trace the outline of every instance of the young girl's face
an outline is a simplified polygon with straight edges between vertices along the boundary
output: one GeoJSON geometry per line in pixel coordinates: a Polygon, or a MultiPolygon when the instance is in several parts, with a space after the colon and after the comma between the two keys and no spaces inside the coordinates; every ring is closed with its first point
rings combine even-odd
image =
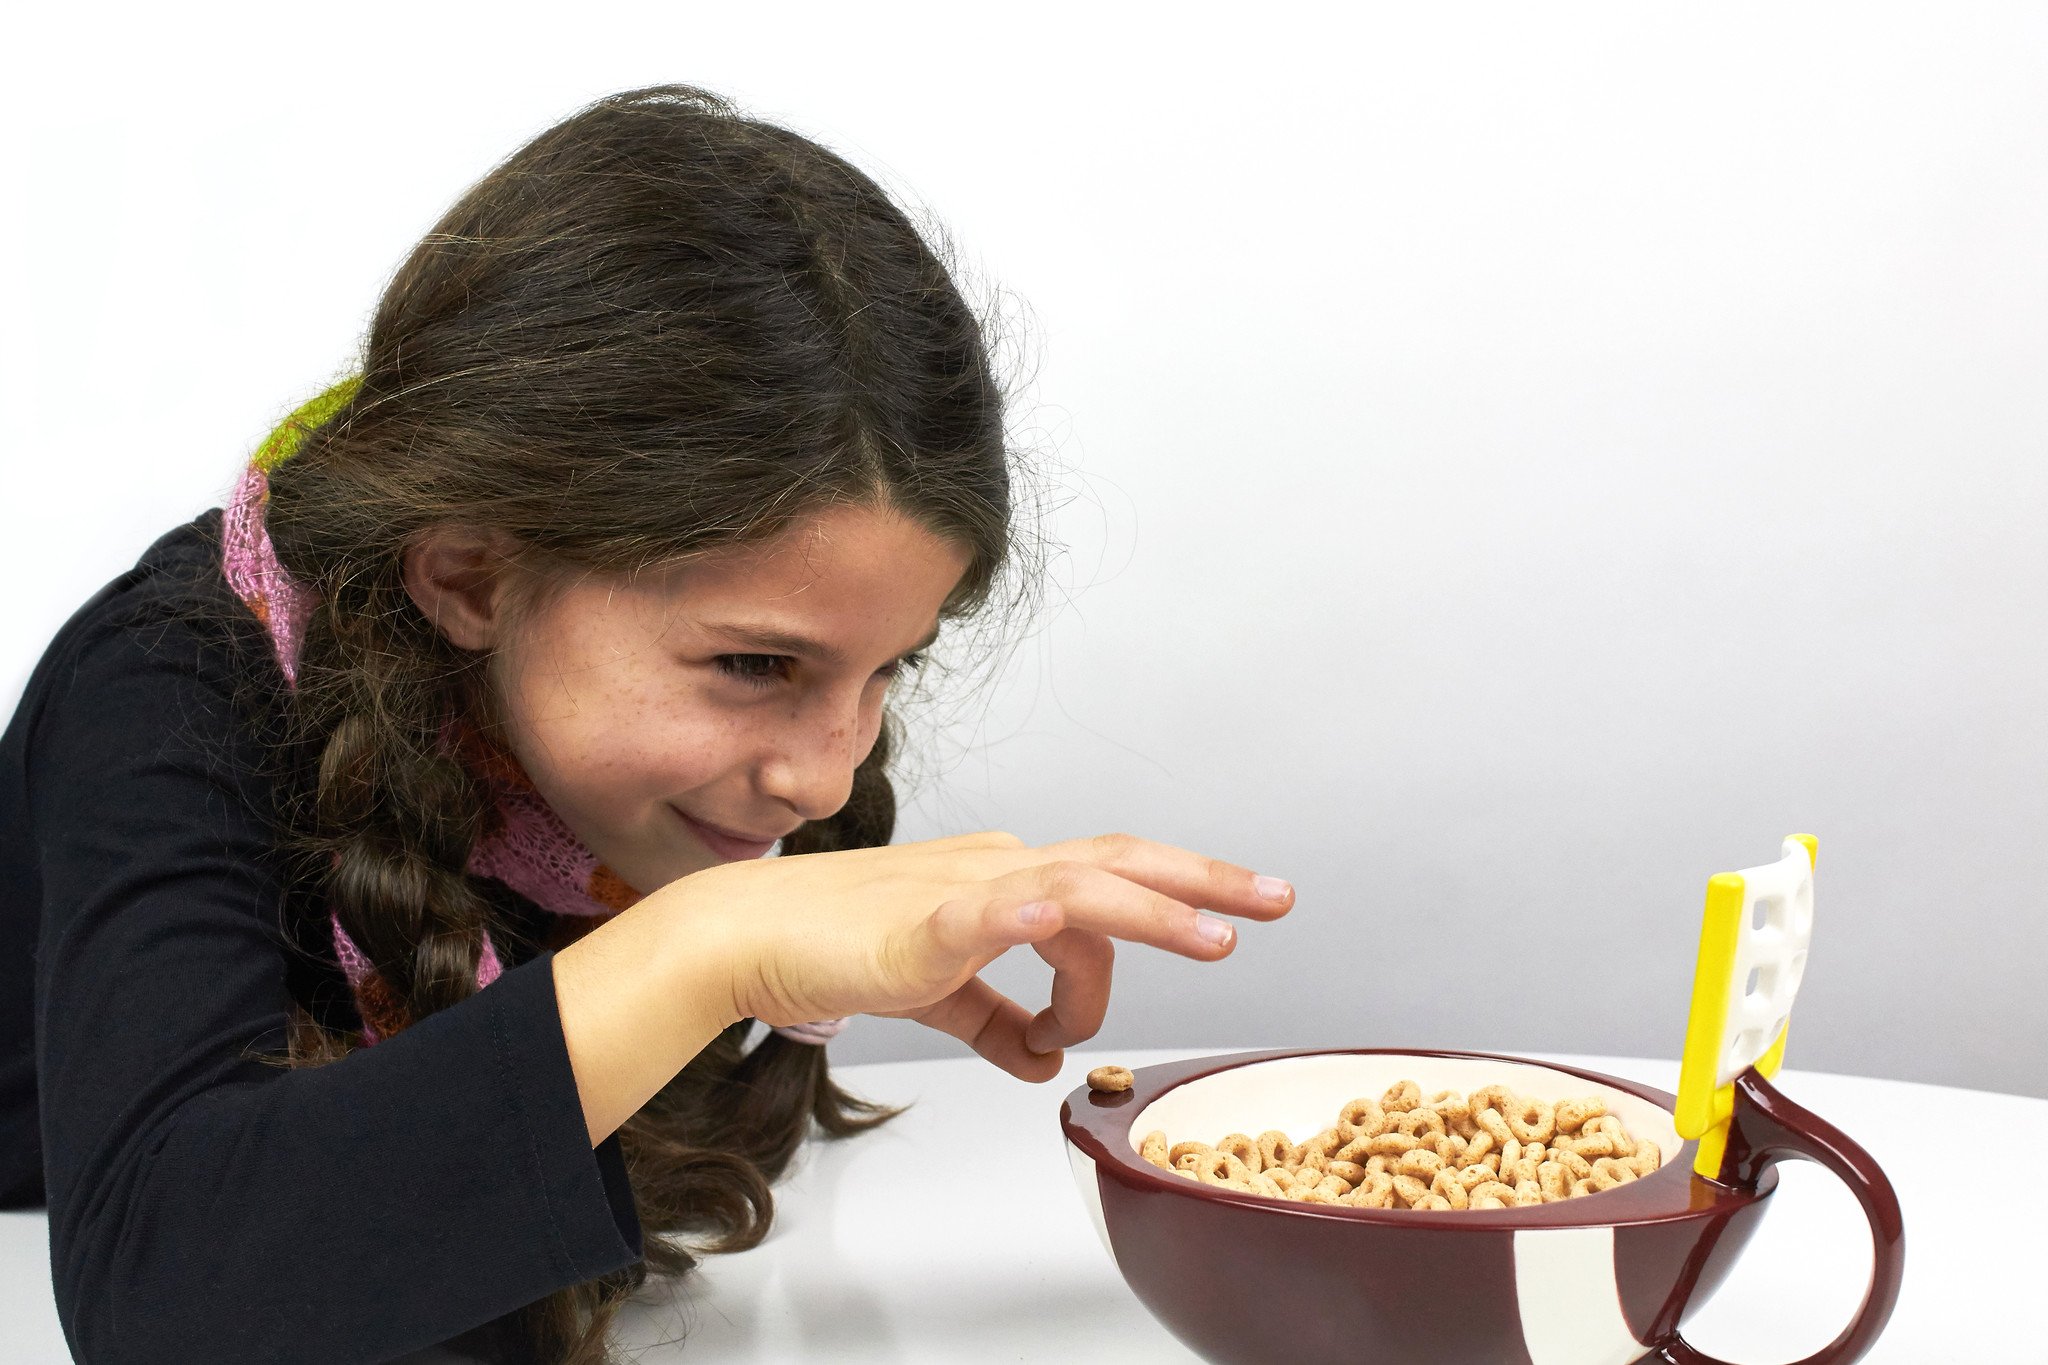
{"type": "Polygon", "coordinates": [[[553,596],[496,643],[490,674],[511,726],[511,748],[548,804],[601,861],[642,894],[714,864],[763,855],[801,824],[835,814],[849,797],[854,772],[876,742],[885,695],[936,632],[938,611],[969,565],[967,550],[892,512],[840,506],[803,521],[774,540],[634,579],[582,580],[553,596]]]}

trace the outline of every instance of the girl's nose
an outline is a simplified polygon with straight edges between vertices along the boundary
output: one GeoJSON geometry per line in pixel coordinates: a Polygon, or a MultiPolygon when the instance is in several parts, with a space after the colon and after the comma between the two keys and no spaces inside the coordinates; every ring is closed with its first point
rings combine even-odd
{"type": "Polygon", "coordinates": [[[804,723],[801,718],[782,738],[763,768],[760,781],[765,793],[788,804],[806,820],[822,820],[837,812],[851,796],[854,770],[866,755],[879,719],[879,703],[870,708],[865,699],[855,707],[836,706],[804,723]]]}

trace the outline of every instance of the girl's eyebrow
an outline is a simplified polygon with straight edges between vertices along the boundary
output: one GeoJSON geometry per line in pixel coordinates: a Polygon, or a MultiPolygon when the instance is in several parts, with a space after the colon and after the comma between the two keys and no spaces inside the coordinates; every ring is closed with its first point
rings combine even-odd
{"type": "MultiPolygon", "coordinates": [[[[766,652],[781,653],[807,659],[816,659],[834,665],[845,663],[844,653],[833,645],[771,627],[739,623],[705,623],[701,628],[734,644],[766,652]]],[[[939,634],[939,626],[935,623],[923,640],[912,646],[910,652],[923,650],[935,642],[939,634]]]]}

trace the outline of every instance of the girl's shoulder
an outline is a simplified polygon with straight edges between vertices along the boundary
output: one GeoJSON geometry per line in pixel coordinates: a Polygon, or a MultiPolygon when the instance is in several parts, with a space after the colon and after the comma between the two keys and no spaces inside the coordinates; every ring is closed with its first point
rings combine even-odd
{"type": "Polygon", "coordinates": [[[129,568],[95,592],[58,629],[31,670],[9,725],[4,748],[26,743],[51,705],[106,706],[161,712],[163,718],[189,722],[204,711],[236,716],[229,729],[266,728],[275,722],[284,680],[262,625],[230,590],[221,563],[221,509],[215,507],[164,533],[129,568]]]}
{"type": "Polygon", "coordinates": [[[73,612],[52,638],[31,680],[59,663],[97,645],[112,644],[121,655],[138,663],[169,657],[224,684],[240,697],[252,689],[271,693],[282,680],[262,625],[230,588],[222,566],[222,509],[215,507],[164,533],[144,550],[132,566],[99,589],[73,612]]]}

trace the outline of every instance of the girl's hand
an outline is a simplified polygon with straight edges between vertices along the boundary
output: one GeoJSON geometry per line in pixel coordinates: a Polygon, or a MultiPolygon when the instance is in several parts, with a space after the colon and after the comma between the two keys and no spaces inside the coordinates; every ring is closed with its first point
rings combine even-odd
{"type": "Polygon", "coordinates": [[[1115,938],[1144,943],[1206,962],[1222,958],[1235,946],[1235,926],[1202,910],[1255,920],[1273,920],[1290,909],[1294,893],[1286,883],[1195,853],[1125,835],[1108,835],[1032,848],[1007,833],[987,832],[912,844],[725,864],[681,879],[658,892],[679,927],[731,952],[734,1017],[754,1017],[776,1026],[859,1013],[910,1018],[962,1039],[984,1057],[1025,1080],[1049,1080],[1061,1066],[1063,1048],[1094,1036],[1107,1009],[1115,938]],[[1002,953],[1027,943],[1055,970],[1049,1005],[1035,1015],[978,978],[978,972],[1002,953]]]}

